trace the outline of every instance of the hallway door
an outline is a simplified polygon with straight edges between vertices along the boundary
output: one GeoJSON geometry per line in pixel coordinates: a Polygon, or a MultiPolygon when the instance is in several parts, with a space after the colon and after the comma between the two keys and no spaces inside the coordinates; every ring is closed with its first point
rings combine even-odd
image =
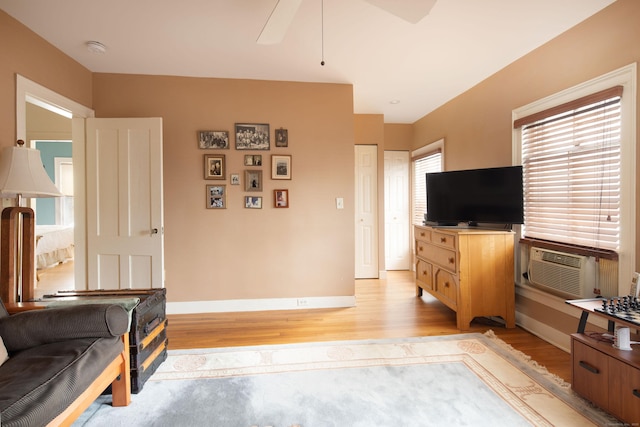
{"type": "Polygon", "coordinates": [[[385,230],[385,270],[411,270],[410,216],[409,201],[409,169],[410,161],[408,151],[384,151],[384,172],[385,230]]]}
{"type": "Polygon", "coordinates": [[[355,186],[355,228],[356,232],[355,241],[356,252],[355,279],[378,278],[378,247],[377,188],[377,146],[371,145],[355,145],[355,186]]]}
{"type": "Polygon", "coordinates": [[[87,253],[88,281],[90,289],[162,288],[164,284],[163,247],[162,133],[162,118],[128,118],[98,119],[86,119],[87,197],[87,253]]]}

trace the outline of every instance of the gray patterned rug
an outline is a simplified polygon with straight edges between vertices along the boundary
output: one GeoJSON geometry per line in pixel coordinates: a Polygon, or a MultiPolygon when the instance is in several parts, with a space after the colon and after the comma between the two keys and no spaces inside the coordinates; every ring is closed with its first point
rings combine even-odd
{"type": "Polygon", "coordinates": [[[616,421],[588,404],[572,392],[567,384],[497,338],[490,332],[484,335],[474,334],[368,341],[353,341],[291,345],[192,350],[171,350],[167,360],[150,379],[139,394],[133,395],[131,405],[125,408],[114,408],[109,405],[110,397],[102,397],[79,418],[73,426],[214,426],[229,427],[430,426],[568,426],[613,425],[616,421]]]}

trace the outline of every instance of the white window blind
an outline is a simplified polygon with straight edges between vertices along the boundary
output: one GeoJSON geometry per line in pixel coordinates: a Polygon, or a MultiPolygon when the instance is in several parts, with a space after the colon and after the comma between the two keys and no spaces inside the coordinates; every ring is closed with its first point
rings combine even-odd
{"type": "Polygon", "coordinates": [[[412,216],[414,225],[422,225],[424,220],[424,215],[426,212],[426,173],[442,172],[442,153],[437,151],[418,158],[414,159],[413,164],[413,214],[412,216]]]}
{"type": "Polygon", "coordinates": [[[525,201],[525,214],[524,235],[527,237],[618,251],[620,243],[620,160],[621,105],[622,87],[616,87],[516,121],[513,127],[521,127],[525,201]]]}

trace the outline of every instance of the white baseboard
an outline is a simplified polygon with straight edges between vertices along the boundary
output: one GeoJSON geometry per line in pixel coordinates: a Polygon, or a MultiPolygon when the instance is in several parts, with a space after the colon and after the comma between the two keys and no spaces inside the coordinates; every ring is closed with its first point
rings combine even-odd
{"type": "Polygon", "coordinates": [[[225,312],[247,312],[260,311],[293,310],[328,308],[341,308],[354,307],[356,304],[356,296],[337,296],[335,297],[315,297],[293,298],[257,299],[248,299],[208,301],[174,302],[168,302],[166,310],[168,314],[220,313],[225,312]]]}

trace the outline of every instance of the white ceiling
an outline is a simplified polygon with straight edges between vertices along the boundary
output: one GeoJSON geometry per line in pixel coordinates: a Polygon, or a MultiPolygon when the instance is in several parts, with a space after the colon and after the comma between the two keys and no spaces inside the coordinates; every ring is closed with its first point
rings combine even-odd
{"type": "Polygon", "coordinates": [[[339,83],[354,84],[354,113],[384,114],[386,123],[412,123],[517,59],[597,12],[616,0],[438,0],[430,13],[416,24],[409,23],[363,0],[324,0],[324,32],[322,28],[322,0],[303,0],[282,42],[275,45],[258,45],[256,41],[277,0],[0,0],[0,8],[21,22],[93,72],[122,73],[339,83]],[[106,54],[91,54],[84,44],[90,40],[100,41],[108,48],[106,54]],[[323,57],[323,33],[325,66],[320,64],[323,57]]]}

